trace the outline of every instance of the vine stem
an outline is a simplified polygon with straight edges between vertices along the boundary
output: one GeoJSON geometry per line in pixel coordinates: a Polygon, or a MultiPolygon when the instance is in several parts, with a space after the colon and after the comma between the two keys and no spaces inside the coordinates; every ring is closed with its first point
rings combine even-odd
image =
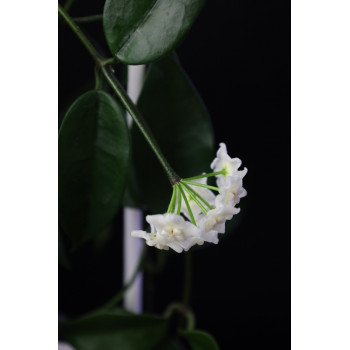
{"type": "Polygon", "coordinates": [[[163,167],[172,185],[176,184],[180,181],[180,177],[177,175],[163,155],[152,133],[144,119],[138,109],[125,92],[119,81],[115,77],[109,69],[102,65],[101,70],[103,74],[123,104],[126,109],[132,117],[134,121],[144,136],[163,167]]]}
{"type": "Polygon", "coordinates": [[[95,48],[80,28],[73,20],[63,8],[59,3],[58,5],[58,11],[61,16],[66,22],[74,32],[89,52],[96,62],[97,64],[101,65],[103,60],[102,55],[101,57],[95,48]]]}
{"type": "Polygon", "coordinates": [[[59,3],[58,5],[58,11],[61,16],[67,23],[80,40],[100,68],[104,76],[112,88],[127,111],[131,116],[160,162],[168,177],[171,184],[174,185],[180,181],[180,177],[176,173],[170,165],[162,153],[149,127],[134,103],[131,100],[120,83],[113,74],[109,67],[105,67],[112,62],[112,58],[106,59],[100,55],[84,33],[59,3]]]}
{"type": "Polygon", "coordinates": [[[77,23],[89,23],[93,22],[100,21],[102,20],[103,16],[99,14],[95,15],[94,15],[82,17],[77,17],[73,18],[74,22],[77,23]]]}

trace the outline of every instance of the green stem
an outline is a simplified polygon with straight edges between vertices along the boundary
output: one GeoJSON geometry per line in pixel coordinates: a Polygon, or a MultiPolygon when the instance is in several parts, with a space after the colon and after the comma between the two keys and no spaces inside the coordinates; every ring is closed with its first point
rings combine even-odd
{"type": "Polygon", "coordinates": [[[200,195],[189,186],[181,181],[181,184],[190,191],[197,197],[210,209],[214,209],[214,207],[212,206],[200,195]]]}
{"type": "Polygon", "coordinates": [[[193,182],[182,179],[181,182],[184,183],[191,185],[196,186],[202,187],[210,189],[217,191],[219,191],[219,188],[214,186],[207,185],[195,182],[193,182]]]}
{"type": "Polygon", "coordinates": [[[81,41],[101,69],[104,76],[116,94],[127,111],[131,116],[153,150],[165,171],[172,185],[174,185],[180,181],[180,178],[172,168],[162,153],[150,129],[137,108],[131,100],[120,83],[115,77],[111,71],[111,70],[105,66],[110,63],[111,59],[106,59],[101,56],[78,26],[62,7],[59,3],[58,6],[58,12],[71,28],[81,41]]]}
{"type": "Polygon", "coordinates": [[[95,90],[99,90],[101,86],[100,75],[99,77],[98,67],[95,67],[94,71],[95,79],[95,90]]]}
{"type": "Polygon", "coordinates": [[[110,65],[111,65],[116,62],[116,61],[115,57],[111,57],[111,58],[104,59],[103,64],[103,66],[110,65]]]}
{"type": "Polygon", "coordinates": [[[224,174],[225,172],[226,171],[222,170],[221,171],[209,173],[204,174],[195,176],[193,177],[185,178],[184,180],[190,181],[191,180],[199,179],[207,177],[210,177],[221,174],[224,174]]]}
{"type": "Polygon", "coordinates": [[[192,223],[196,226],[197,226],[196,222],[193,215],[191,208],[189,204],[186,196],[183,190],[181,184],[179,187],[179,191],[180,190],[183,197],[189,213],[192,223]]]}
{"type": "Polygon", "coordinates": [[[180,177],[177,175],[163,155],[152,133],[147,124],[143,118],[141,114],[135,105],[131,100],[119,82],[114,76],[106,67],[101,67],[102,72],[121,101],[126,109],[132,117],[134,121],[139,128],[141,132],[144,136],[163,167],[172,185],[176,184],[180,181],[180,177]]]}
{"type": "Polygon", "coordinates": [[[101,21],[103,17],[103,15],[99,14],[95,15],[94,15],[82,17],[74,17],[73,19],[75,23],[89,23],[97,21],[101,21]]]}
{"type": "Polygon", "coordinates": [[[175,212],[176,204],[177,197],[178,191],[178,187],[176,186],[174,186],[174,194],[175,192],[174,198],[171,209],[171,213],[174,213],[175,212]]]}
{"type": "Polygon", "coordinates": [[[178,204],[177,211],[177,215],[180,215],[181,209],[181,203],[182,197],[181,192],[182,191],[178,190],[178,204]]]}
{"type": "Polygon", "coordinates": [[[196,203],[205,214],[208,212],[206,208],[204,208],[204,207],[195,196],[194,193],[193,193],[188,189],[186,184],[182,184],[184,187],[186,191],[189,195],[196,203]]]}
{"type": "Polygon", "coordinates": [[[171,200],[168,207],[167,213],[172,213],[173,211],[174,205],[175,207],[176,196],[177,190],[176,192],[177,187],[173,187],[173,190],[171,200]]]}
{"type": "Polygon", "coordinates": [[[213,209],[213,207],[199,194],[188,185],[184,183],[180,183],[185,187],[186,190],[190,192],[197,198],[203,202],[209,209],[213,209]]]}
{"type": "Polygon", "coordinates": [[[102,58],[86,36],[81,30],[78,25],[76,25],[72,19],[59,3],[58,6],[58,11],[61,16],[67,23],[78,37],[82,43],[86,48],[94,59],[100,66],[103,60],[102,58]]]}

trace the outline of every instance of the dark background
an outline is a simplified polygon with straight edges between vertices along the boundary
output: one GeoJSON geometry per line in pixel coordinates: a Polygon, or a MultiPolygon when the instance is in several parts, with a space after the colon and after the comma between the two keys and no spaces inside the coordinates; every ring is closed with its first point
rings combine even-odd
{"type": "MultiPolygon", "coordinates": [[[[244,183],[249,195],[242,200],[242,211],[233,233],[228,231],[218,245],[203,249],[192,250],[193,269],[191,306],[196,316],[197,328],[207,331],[215,337],[222,349],[290,349],[290,3],[278,1],[243,1],[208,1],[189,34],[177,50],[181,63],[202,97],[211,115],[216,145],[225,141],[230,155],[241,158],[248,171],[244,183]]],[[[107,301],[121,286],[121,232],[122,222],[120,212],[113,223],[112,234],[108,234],[102,239],[87,245],[69,257],[73,268],[69,271],[59,266],[59,314],[69,317],[89,311],[107,301]]],[[[93,87],[93,64],[85,49],[66,26],[59,24],[59,117],[81,92],[93,87]]],[[[174,254],[159,255],[166,258],[163,271],[155,276],[145,274],[146,290],[145,306],[147,311],[162,314],[169,302],[181,299],[183,278],[183,255],[174,254]]],[[[72,15],[79,16],[102,13],[103,1],[90,2],[77,0],[71,11],[72,15]]],[[[82,26],[92,37],[103,43],[99,48],[107,53],[100,26],[96,23],[82,26]]],[[[151,258],[156,259],[159,254],[151,252],[151,258]]]]}

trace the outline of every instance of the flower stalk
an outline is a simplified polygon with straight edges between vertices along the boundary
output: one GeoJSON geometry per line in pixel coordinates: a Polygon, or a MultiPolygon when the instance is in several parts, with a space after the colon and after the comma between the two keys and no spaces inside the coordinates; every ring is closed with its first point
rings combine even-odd
{"type": "Polygon", "coordinates": [[[210,209],[214,209],[214,207],[209,204],[200,194],[195,191],[189,186],[187,184],[183,183],[184,186],[194,195],[200,200],[210,209]]]}
{"type": "Polygon", "coordinates": [[[188,211],[192,222],[196,227],[197,225],[195,219],[187,198],[184,192],[184,191],[180,185],[179,188],[181,192],[181,194],[183,197],[188,211]]]}
{"type": "Polygon", "coordinates": [[[206,173],[192,177],[186,178],[185,180],[189,181],[197,179],[203,179],[201,178],[211,177],[222,174],[225,174],[225,169],[223,169],[223,170],[215,172],[207,173],[206,173]]]}
{"type": "Polygon", "coordinates": [[[178,191],[178,204],[177,213],[175,214],[180,215],[181,211],[181,208],[182,196],[180,191],[178,191]]]}
{"type": "Polygon", "coordinates": [[[185,184],[184,183],[184,188],[187,193],[188,193],[192,200],[196,201],[195,202],[206,215],[207,211],[199,201],[196,197],[195,193],[196,194],[198,193],[190,191],[188,186],[185,184]]]}
{"type": "Polygon", "coordinates": [[[203,184],[196,182],[189,181],[186,179],[182,179],[181,181],[185,184],[194,185],[192,186],[197,186],[205,188],[210,189],[217,191],[219,191],[219,188],[217,187],[204,184],[203,184]]]}
{"type": "Polygon", "coordinates": [[[173,213],[175,209],[176,197],[177,187],[175,186],[174,185],[172,195],[169,205],[167,212],[168,213],[173,213]]]}

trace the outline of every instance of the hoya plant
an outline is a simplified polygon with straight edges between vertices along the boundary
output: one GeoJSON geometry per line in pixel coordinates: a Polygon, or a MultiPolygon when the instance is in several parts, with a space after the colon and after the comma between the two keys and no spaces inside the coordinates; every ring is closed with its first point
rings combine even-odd
{"type": "MultiPolygon", "coordinates": [[[[240,212],[239,202],[247,193],[243,186],[243,179],[247,172],[239,159],[232,156],[235,150],[228,150],[224,142],[214,145],[211,119],[201,99],[181,66],[175,50],[187,33],[204,5],[204,0],[173,1],[169,0],[105,0],[103,15],[75,19],[68,13],[72,1],[58,6],[60,24],[70,27],[72,35],[76,36],[89,53],[95,64],[95,71],[88,72],[95,80],[95,89],[83,92],[66,111],[59,130],[59,249],[63,246],[62,237],[67,237],[73,251],[99,236],[124,206],[144,209],[146,226],[130,230],[129,238],[152,249],[164,250],[186,256],[199,245],[212,250],[225,233],[228,222],[240,212]],[[146,65],[146,75],[140,86],[141,92],[137,100],[127,92],[129,78],[125,77],[126,67],[146,65]],[[97,21],[102,26],[105,40],[110,51],[109,55],[102,54],[95,39],[91,41],[81,27],[80,22],[97,21]]],[[[135,313],[119,305],[145,261],[144,253],[136,257],[139,261],[132,278],[115,297],[97,310],[76,318],[59,322],[59,338],[78,350],[108,349],[218,349],[218,343],[204,330],[196,330],[190,305],[169,302],[170,306],[163,315],[135,313]]],[[[59,253],[60,264],[67,264],[63,249],[59,253]]]]}

